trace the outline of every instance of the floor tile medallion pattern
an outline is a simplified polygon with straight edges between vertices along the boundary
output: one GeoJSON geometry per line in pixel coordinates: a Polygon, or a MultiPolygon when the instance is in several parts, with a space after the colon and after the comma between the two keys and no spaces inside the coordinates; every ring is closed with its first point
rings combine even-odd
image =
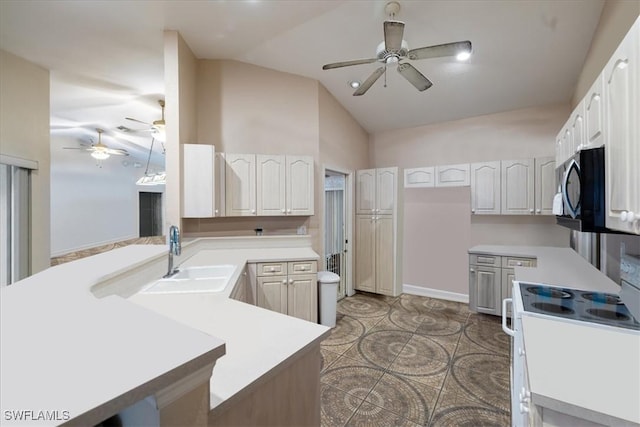
{"type": "Polygon", "coordinates": [[[408,295],[395,298],[365,293],[358,293],[339,302],[337,323],[331,334],[322,344],[321,408],[322,426],[510,426],[509,381],[509,338],[502,332],[498,317],[470,313],[466,304],[408,295]]]}

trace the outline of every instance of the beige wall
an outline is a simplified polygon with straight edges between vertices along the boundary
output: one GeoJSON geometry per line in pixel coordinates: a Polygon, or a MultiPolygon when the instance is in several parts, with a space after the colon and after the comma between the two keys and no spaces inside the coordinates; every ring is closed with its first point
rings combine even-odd
{"type": "Polygon", "coordinates": [[[621,41],[640,14],[640,0],[607,0],[602,11],[599,23],[593,38],[573,95],[571,106],[575,107],[585,95],[621,41]]]}
{"type": "MultiPolygon", "coordinates": [[[[467,249],[478,244],[506,244],[568,246],[568,230],[557,226],[553,217],[470,216],[470,187],[443,189],[406,189],[404,193],[404,283],[461,294],[468,294],[467,249]]],[[[554,138],[569,113],[569,105],[556,105],[505,112],[426,126],[378,133],[370,137],[372,163],[376,167],[392,166],[411,167],[550,156],[554,156],[554,138]]]]}
{"type": "Polygon", "coordinates": [[[197,121],[196,111],[197,107],[197,60],[178,32],[174,31],[165,31],[164,37],[165,83],[165,99],[166,138],[165,147],[166,151],[165,164],[167,175],[167,182],[165,188],[166,202],[164,231],[168,230],[170,225],[181,225],[182,195],[181,189],[182,157],[180,144],[191,143],[196,140],[197,129],[196,125],[197,121]]]}
{"type": "Polygon", "coordinates": [[[49,95],[49,71],[5,51],[0,51],[0,154],[31,160],[38,162],[38,169],[32,172],[31,203],[31,272],[35,273],[50,266],[50,196],[49,95]]]}

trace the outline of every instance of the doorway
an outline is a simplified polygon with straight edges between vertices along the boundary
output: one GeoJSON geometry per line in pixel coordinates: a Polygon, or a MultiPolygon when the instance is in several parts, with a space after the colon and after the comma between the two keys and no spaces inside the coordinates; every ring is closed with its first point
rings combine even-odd
{"type": "Polygon", "coordinates": [[[162,193],[148,192],[139,192],[139,237],[162,236],[162,193]]]}
{"type": "Polygon", "coordinates": [[[347,226],[348,198],[348,175],[344,173],[331,170],[325,169],[324,192],[325,203],[324,228],[324,253],[325,269],[337,274],[340,278],[338,289],[337,300],[341,299],[345,297],[347,293],[347,280],[349,272],[347,254],[347,248],[349,240],[347,226]]]}

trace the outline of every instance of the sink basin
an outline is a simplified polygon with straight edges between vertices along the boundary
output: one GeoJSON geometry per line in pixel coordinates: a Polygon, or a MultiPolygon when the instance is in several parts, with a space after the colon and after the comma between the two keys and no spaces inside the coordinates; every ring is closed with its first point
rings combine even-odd
{"type": "Polygon", "coordinates": [[[140,293],[152,294],[153,293],[187,293],[220,292],[224,290],[228,283],[230,278],[235,270],[235,265],[215,265],[213,266],[191,267],[180,269],[178,273],[169,278],[164,278],[152,283],[146,287],[142,289],[140,293]]]}

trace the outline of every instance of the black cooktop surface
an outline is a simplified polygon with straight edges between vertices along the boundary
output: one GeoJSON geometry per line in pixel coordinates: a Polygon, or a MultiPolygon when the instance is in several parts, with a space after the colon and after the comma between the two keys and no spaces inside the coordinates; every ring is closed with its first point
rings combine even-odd
{"type": "Polygon", "coordinates": [[[524,309],[526,311],[575,320],[601,324],[609,326],[640,330],[640,324],[633,316],[621,300],[618,295],[614,294],[587,291],[521,282],[520,288],[524,309]]]}

